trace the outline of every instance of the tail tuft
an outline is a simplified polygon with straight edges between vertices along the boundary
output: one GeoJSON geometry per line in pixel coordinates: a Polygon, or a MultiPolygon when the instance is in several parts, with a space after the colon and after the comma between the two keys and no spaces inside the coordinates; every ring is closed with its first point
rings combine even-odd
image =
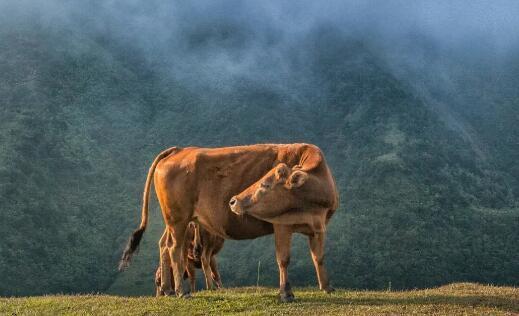
{"type": "Polygon", "coordinates": [[[141,240],[146,227],[142,227],[134,231],[129,240],[123,253],[121,260],[120,260],[118,269],[121,271],[125,270],[129,265],[132,257],[135,251],[136,251],[141,240]]]}

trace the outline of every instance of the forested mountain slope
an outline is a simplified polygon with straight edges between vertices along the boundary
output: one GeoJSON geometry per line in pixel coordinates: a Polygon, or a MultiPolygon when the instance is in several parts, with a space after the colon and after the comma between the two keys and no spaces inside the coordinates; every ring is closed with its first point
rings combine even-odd
{"type": "MultiPolygon", "coordinates": [[[[341,190],[341,206],[329,225],[326,261],[334,286],[372,289],[426,287],[456,281],[467,281],[519,285],[519,225],[517,167],[517,99],[515,95],[487,92],[494,108],[466,110],[436,86],[437,80],[414,85],[415,68],[395,70],[394,64],[364,39],[348,36],[330,26],[318,25],[297,41],[283,47],[282,57],[276,54],[280,38],[269,38],[260,61],[247,71],[218,74],[204,80],[207,69],[180,65],[173,54],[170,60],[149,57],[129,41],[99,33],[42,27],[28,22],[16,28],[0,27],[0,235],[0,295],[19,295],[103,291],[121,294],[151,294],[153,273],[158,260],[156,244],[164,226],[157,205],[153,203],[151,226],[129,271],[117,274],[116,267],[124,242],[140,220],[140,202],[147,169],[157,153],[168,146],[219,146],[271,142],[310,142],[322,147],[341,190]],[[434,102],[441,102],[448,113],[471,131],[469,138],[441,114],[434,102]]],[[[251,241],[227,241],[219,260],[224,285],[255,285],[258,261],[261,261],[261,285],[275,285],[278,279],[271,236],[251,241]]],[[[235,52],[237,59],[246,58],[244,44],[255,38],[232,23],[187,32],[185,51],[196,57],[208,51],[235,52]]],[[[316,284],[305,239],[298,237],[294,241],[290,271],[292,282],[298,286],[316,284]]],[[[456,73],[466,79],[472,74],[456,73]]]]}

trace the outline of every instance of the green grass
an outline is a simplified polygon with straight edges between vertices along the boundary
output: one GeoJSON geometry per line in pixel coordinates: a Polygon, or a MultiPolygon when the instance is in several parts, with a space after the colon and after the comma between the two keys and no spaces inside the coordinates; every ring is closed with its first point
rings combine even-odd
{"type": "Polygon", "coordinates": [[[0,298],[0,315],[38,315],[42,314],[53,315],[59,314],[82,315],[98,314],[107,315],[144,315],[179,314],[284,314],[307,315],[332,314],[353,314],[364,315],[383,314],[387,315],[404,314],[459,315],[485,314],[498,315],[517,315],[519,311],[519,288],[488,286],[469,283],[457,283],[433,289],[389,292],[383,291],[359,291],[339,290],[329,295],[310,288],[295,288],[296,303],[278,303],[277,289],[269,288],[236,288],[217,291],[204,291],[196,293],[191,299],[181,299],[170,297],[155,298],[151,297],[125,297],[101,295],[49,296],[12,298],[0,298]]]}

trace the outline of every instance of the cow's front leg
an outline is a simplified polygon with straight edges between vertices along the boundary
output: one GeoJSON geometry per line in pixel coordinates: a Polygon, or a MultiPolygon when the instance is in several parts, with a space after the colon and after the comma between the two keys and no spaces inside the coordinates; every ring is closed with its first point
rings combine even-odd
{"type": "Polygon", "coordinates": [[[326,270],[324,266],[324,251],[325,231],[322,232],[316,232],[309,236],[309,245],[312,258],[316,271],[320,289],[325,291],[326,293],[330,293],[335,290],[329,285],[329,281],[328,276],[326,270]]]}
{"type": "Polygon", "coordinates": [[[290,302],[294,300],[294,295],[291,288],[288,278],[288,273],[287,269],[290,261],[290,252],[292,232],[290,226],[283,225],[279,225],[275,224],[274,227],[275,243],[276,253],[276,257],[279,269],[280,289],[280,300],[283,302],[290,302]]]}

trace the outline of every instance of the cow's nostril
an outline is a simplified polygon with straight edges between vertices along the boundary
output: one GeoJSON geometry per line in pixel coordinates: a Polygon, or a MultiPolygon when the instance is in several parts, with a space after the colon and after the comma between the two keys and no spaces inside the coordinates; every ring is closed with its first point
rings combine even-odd
{"type": "Polygon", "coordinates": [[[230,201],[229,204],[230,206],[234,206],[236,204],[237,200],[234,196],[230,201]]]}

